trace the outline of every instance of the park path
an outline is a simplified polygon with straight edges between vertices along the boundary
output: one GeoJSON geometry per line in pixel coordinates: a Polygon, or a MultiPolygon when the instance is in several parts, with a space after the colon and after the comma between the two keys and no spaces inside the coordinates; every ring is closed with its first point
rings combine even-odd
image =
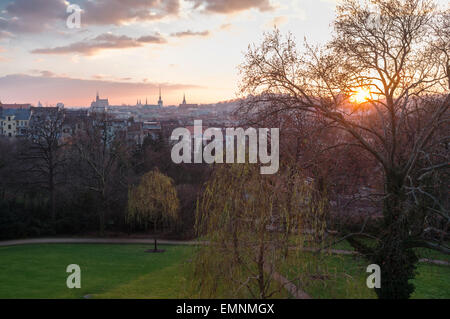
{"type": "MultiPolygon", "coordinates": [[[[24,239],[16,240],[0,241],[0,247],[5,246],[10,246],[30,244],[97,244],[153,244],[155,239],[145,238],[39,238],[37,239],[24,239]]],[[[158,244],[169,245],[196,245],[203,244],[202,242],[194,241],[158,240],[158,244]]]]}
{"type": "MultiPolygon", "coordinates": [[[[36,238],[32,239],[20,239],[0,241],[0,247],[34,244],[153,244],[154,240],[151,238],[36,238]]],[[[170,240],[158,239],[158,244],[167,245],[188,245],[195,246],[208,244],[204,241],[188,240],[170,240]]],[[[430,259],[426,258],[421,258],[418,262],[425,263],[446,266],[450,266],[450,262],[443,260],[430,259]]],[[[334,249],[329,249],[328,251],[333,254],[342,255],[357,255],[358,253],[350,250],[334,249]]],[[[307,251],[313,251],[313,250],[306,248],[303,249],[307,251]]],[[[292,247],[294,250],[298,248],[292,247]]]]}
{"type": "Polygon", "coordinates": [[[265,272],[272,275],[273,279],[283,286],[294,298],[295,299],[312,299],[312,297],[293,283],[293,282],[284,277],[280,274],[277,272],[272,272],[270,268],[267,266],[265,266],[264,269],[265,272]]]}
{"type": "MultiPolygon", "coordinates": [[[[326,249],[328,250],[324,250],[324,252],[328,252],[332,254],[343,255],[355,255],[355,256],[359,255],[359,253],[355,251],[346,250],[334,249],[326,249]]],[[[442,260],[438,260],[425,258],[423,258],[419,259],[419,262],[424,263],[426,263],[440,265],[450,266],[450,262],[442,260]]],[[[301,250],[306,251],[314,252],[316,250],[308,248],[304,248],[301,250]]],[[[292,250],[296,250],[298,248],[293,247],[292,250]]]]}
{"type": "MultiPolygon", "coordinates": [[[[34,239],[24,239],[16,240],[0,241],[0,247],[30,244],[69,244],[73,243],[86,244],[153,244],[154,240],[150,238],[38,238],[34,239]]],[[[191,241],[163,240],[158,240],[158,244],[169,245],[190,245],[194,246],[207,244],[207,242],[191,241]]],[[[450,266],[450,262],[446,261],[423,258],[418,262],[440,265],[450,266]]],[[[358,252],[346,250],[331,249],[327,251],[333,254],[344,255],[357,255],[358,252]]],[[[312,250],[305,248],[306,251],[312,251],[312,250]]]]}
{"type": "MultiPolygon", "coordinates": [[[[0,241],[0,247],[30,244],[69,244],[73,243],[88,244],[153,244],[154,239],[148,238],[38,238],[34,239],[24,239],[16,240],[0,241]]],[[[169,245],[190,245],[194,246],[207,244],[207,242],[191,241],[163,240],[158,240],[158,244],[169,245]]],[[[447,261],[422,258],[419,262],[450,266],[450,262],[447,261]]],[[[357,255],[358,252],[346,250],[331,249],[327,251],[333,254],[346,255],[357,255]]],[[[312,250],[305,248],[306,251],[312,251],[312,250]]]]}

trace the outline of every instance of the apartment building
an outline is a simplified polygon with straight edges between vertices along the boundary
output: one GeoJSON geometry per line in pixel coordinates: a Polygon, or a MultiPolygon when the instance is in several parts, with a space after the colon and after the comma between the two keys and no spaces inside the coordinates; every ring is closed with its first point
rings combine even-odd
{"type": "Polygon", "coordinates": [[[0,105],[0,135],[8,137],[18,137],[26,135],[26,131],[29,125],[29,122],[31,115],[30,109],[22,108],[4,108],[0,105]]]}

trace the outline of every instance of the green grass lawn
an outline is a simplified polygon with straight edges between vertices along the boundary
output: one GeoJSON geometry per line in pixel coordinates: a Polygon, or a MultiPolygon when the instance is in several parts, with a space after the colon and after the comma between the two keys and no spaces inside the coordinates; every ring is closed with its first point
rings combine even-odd
{"type": "Polygon", "coordinates": [[[90,295],[94,298],[181,298],[185,297],[184,290],[183,262],[189,259],[193,247],[184,246],[161,246],[167,252],[155,254],[143,252],[150,246],[140,245],[116,245],[50,244],[48,245],[30,245],[6,247],[0,247],[0,298],[82,298],[86,295],[90,295]],[[81,289],[67,289],[66,282],[68,275],[65,268],[70,264],[78,264],[81,268],[81,289]]]}
{"type": "MultiPolygon", "coordinates": [[[[445,254],[437,251],[425,248],[416,248],[414,249],[418,257],[419,258],[423,258],[439,260],[450,262],[450,255],[445,254]]],[[[342,241],[334,245],[332,248],[337,249],[354,251],[353,247],[346,241],[342,241]]],[[[366,243],[370,244],[374,241],[369,240],[365,240],[366,243]]],[[[446,242],[447,246],[450,244],[446,242]]]]}
{"type": "MultiPolygon", "coordinates": [[[[6,247],[0,247],[0,298],[82,298],[86,295],[90,295],[94,298],[189,298],[194,296],[189,290],[188,280],[190,267],[186,267],[191,259],[194,248],[189,246],[162,246],[167,252],[160,254],[152,254],[143,252],[150,247],[145,245],[58,244],[42,244],[6,247]],[[81,268],[81,289],[67,289],[66,282],[68,275],[65,268],[70,264],[78,264],[81,268]]],[[[299,285],[314,298],[375,298],[373,291],[367,288],[365,282],[368,274],[364,271],[367,263],[363,258],[352,256],[322,255],[317,259],[308,258],[308,253],[302,253],[297,260],[285,265],[281,272],[287,277],[292,279],[293,269],[298,273],[299,264],[308,267],[309,278],[302,278],[299,285]]],[[[450,298],[450,267],[424,264],[418,264],[418,275],[414,281],[417,288],[413,298],[450,298]]],[[[276,297],[283,298],[290,297],[284,292],[276,297]]]]}
{"type": "MultiPolygon", "coordinates": [[[[368,263],[365,259],[359,256],[338,255],[330,254],[323,254],[316,258],[311,258],[311,253],[302,253],[297,257],[292,257],[290,262],[284,266],[282,273],[293,281],[297,277],[298,269],[294,272],[294,267],[291,265],[303,265],[304,268],[303,273],[308,273],[312,275],[300,277],[295,283],[314,298],[340,299],[345,298],[350,298],[369,299],[376,298],[376,295],[372,289],[367,288],[366,283],[367,275],[366,270],[368,263]]],[[[412,281],[416,288],[411,298],[450,299],[450,266],[444,266],[419,263],[416,272],[416,278],[412,281]]]]}

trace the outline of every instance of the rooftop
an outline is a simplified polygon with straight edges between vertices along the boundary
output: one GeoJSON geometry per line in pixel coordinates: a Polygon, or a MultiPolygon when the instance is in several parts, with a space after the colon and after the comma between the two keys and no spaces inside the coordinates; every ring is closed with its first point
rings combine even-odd
{"type": "Polygon", "coordinates": [[[29,109],[19,109],[21,108],[15,109],[9,108],[2,110],[0,107],[0,118],[6,119],[5,118],[8,116],[15,116],[15,120],[29,120],[30,118],[31,113],[29,109]]]}

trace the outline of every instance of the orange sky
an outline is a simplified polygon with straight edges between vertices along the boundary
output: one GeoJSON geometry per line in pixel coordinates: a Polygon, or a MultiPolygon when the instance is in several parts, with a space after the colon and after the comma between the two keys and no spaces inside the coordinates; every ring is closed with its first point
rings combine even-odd
{"type": "Polygon", "coordinates": [[[242,62],[248,44],[261,42],[263,32],[271,30],[275,25],[283,32],[291,31],[299,42],[305,37],[312,43],[324,43],[332,34],[330,25],[334,16],[336,0],[99,0],[0,0],[0,101],[7,103],[26,103],[52,105],[61,102],[68,106],[89,106],[97,91],[114,105],[135,104],[137,99],[157,103],[158,89],[161,85],[165,105],[179,105],[185,92],[189,103],[211,103],[236,98],[239,78],[238,65],[242,62]],[[69,15],[66,11],[69,4],[77,4],[82,10],[80,28],[68,29],[66,22],[69,15]]]}

